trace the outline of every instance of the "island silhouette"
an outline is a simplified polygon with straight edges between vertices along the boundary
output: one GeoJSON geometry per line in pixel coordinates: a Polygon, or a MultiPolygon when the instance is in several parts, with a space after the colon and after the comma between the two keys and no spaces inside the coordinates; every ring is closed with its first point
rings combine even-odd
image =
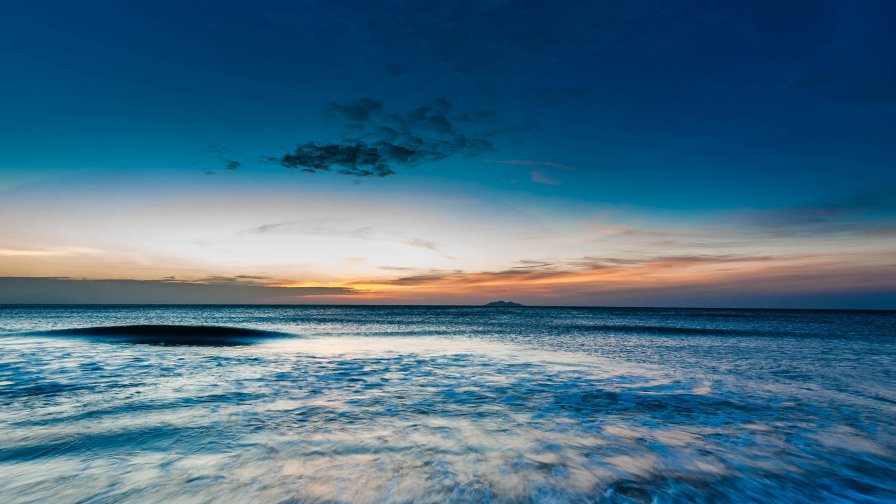
{"type": "Polygon", "coordinates": [[[490,302],[484,305],[484,307],[523,307],[524,305],[515,302],[499,300],[500,301],[496,301],[490,302]]]}

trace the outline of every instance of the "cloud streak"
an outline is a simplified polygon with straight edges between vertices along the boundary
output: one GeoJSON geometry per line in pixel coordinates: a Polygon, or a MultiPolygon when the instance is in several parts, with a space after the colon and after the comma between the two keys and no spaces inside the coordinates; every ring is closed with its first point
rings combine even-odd
{"type": "Polygon", "coordinates": [[[302,221],[289,221],[277,223],[259,225],[239,232],[238,235],[255,235],[274,234],[324,236],[386,242],[397,242],[408,246],[426,249],[449,258],[435,242],[389,230],[383,230],[371,225],[347,225],[338,219],[310,219],[302,221]]]}
{"type": "Polygon", "coordinates": [[[172,280],[80,279],[49,277],[0,277],[0,304],[242,304],[284,304],[300,303],[322,298],[351,296],[356,290],[346,287],[284,287],[241,283],[239,277],[211,277],[198,282],[172,280]]]}
{"type": "Polygon", "coordinates": [[[36,249],[14,248],[0,248],[0,257],[59,257],[79,255],[103,254],[102,250],[84,247],[55,247],[57,248],[36,249]]]}
{"type": "Polygon", "coordinates": [[[490,163],[501,164],[541,167],[556,168],[566,170],[574,170],[575,166],[567,164],[549,161],[522,159],[508,159],[506,160],[486,160],[490,163]]]}
{"type": "Polygon", "coordinates": [[[530,172],[531,180],[532,182],[544,185],[549,185],[554,186],[559,185],[562,183],[556,179],[543,171],[539,170],[534,170],[530,172]]]}
{"type": "Polygon", "coordinates": [[[661,256],[645,258],[585,257],[561,260],[522,260],[515,266],[501,270],[473,272],[453,271],[430,271],[381,280],[360,280],[348,285],[363,285],[367,288],[413,287],[444,291],[463,290],[494,286],[507,286],[516,289],[523,289],[535,286],[549,287],[559,291],[579,285],[592,285],[596,283],[633,285],[667,279],[683,282],[736,270],[752,269],[764,265],[789,266],[813,259],[810,255],[755,255],[722,254],[718,255],[691,255],[661,256]]]}

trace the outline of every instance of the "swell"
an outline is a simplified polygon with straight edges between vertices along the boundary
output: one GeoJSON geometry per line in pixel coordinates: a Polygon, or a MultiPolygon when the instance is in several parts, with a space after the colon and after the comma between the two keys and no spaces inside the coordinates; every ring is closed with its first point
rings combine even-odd
{"type": "Polygon", "coordinates": [[[247,345],[267,339],[294,336],[287,333],[239,327],[219,326],[145,324],[140,325],[106,326],[86,327],[30,332],[24,334],[54,337],[73,337],[105,342],[136,343],[158,345],[198,346],[228,346],[247,345]]]}

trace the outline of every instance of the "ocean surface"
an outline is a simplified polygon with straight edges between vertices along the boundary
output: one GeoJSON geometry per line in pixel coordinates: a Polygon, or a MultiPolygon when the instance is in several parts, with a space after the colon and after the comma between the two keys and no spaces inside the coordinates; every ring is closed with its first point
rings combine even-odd
{"type": "Polygon", "coordinates": [[[438,307],[90,307],[0,307],[0,499],[1,503],[315,503],[502,502],[729,503],[896,502],[896,312],[438,307]]]}

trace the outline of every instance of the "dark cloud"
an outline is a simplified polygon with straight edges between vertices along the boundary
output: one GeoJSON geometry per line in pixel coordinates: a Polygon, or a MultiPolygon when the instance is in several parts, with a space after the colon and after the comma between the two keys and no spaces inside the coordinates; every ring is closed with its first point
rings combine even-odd
{"type": "Polygon", "coordinates": [[[386,112],[383,104],[371,98],[362,98],[348,103],[331,102],[327,107],[326,116],[344,125],[347,134],[345,138],[336,142],[310,141],[297,145],[294,151],[270,159],[284,167],[310,173],[333,171],[340,174],[359,177],[383,177],[396,174],[398,169],[415,166],[425,162],[441,160],[456,155],[474,155],[493,149],[489,132],[472,132],[467,129],[478,122],[491,120],[487,113],[481,112],[453,114],[454,105],[442,97],[400,114],[386,112]]]}
{"type": "Polygon", "coordinates": [[[385,152],[381,152],[382,146],[372,146],[360,141],[347,143],[319,145],[311,142],[297,146],[293,153],[281,156],[278,160],[282,166],[292,169],[299,169],[303,172],[312,173],[323,171],[330,171],[332,165],[341,166],[337,173],[362,177],[373,176],[383,177],[397,173],[389,167],[390,159],[385,152]]]}

